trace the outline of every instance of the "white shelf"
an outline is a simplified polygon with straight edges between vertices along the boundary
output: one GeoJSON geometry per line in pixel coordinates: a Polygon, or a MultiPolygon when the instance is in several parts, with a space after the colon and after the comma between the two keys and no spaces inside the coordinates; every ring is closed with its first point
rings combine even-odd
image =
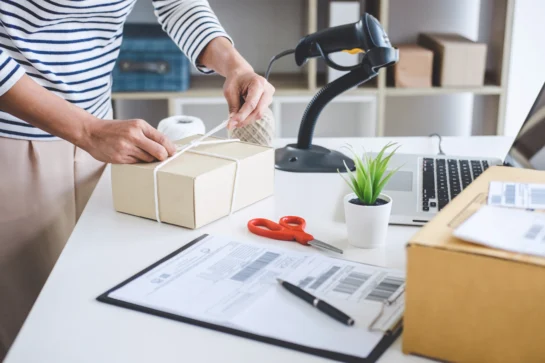
{"type": "Polygon", "coordinates": [[[500,95],[502,92],[502,87],[490,85],[484,85],[486,86],[474,87],[441,87],[419,88],[403,88],[387,87],[385,91],[387,96],[419,96],[442,95],[466,93],[470,93],[476,95],[500,95]]]}

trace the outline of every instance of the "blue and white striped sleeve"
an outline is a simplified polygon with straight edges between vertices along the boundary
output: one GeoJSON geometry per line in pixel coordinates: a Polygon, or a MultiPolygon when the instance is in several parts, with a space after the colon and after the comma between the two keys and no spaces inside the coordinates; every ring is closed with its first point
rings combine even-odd
{"type": "Polygon", "coordinates": [[[0,49],[0,96],[6,93],[25,73],[24,69],[4,51],[5,50],[0,49]]]}
{"type": "Polygon", "coordinates": [[[164,31],[168,33],[169,35],[198,70],[204,73],[212,73],[213,71],[196,62],[202,51],[210,41],[217,37],[224,37],[233,43],[233,41],[224,30],[209,4],[207,0],[153,0],[154,7],[154,11],[164,31]]]}

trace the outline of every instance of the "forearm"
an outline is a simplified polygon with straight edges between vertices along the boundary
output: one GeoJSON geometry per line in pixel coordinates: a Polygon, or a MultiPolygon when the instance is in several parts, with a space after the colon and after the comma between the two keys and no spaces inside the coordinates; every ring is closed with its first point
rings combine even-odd
{"type": "Polygon", "coordinates": [[[208,68],[225,77],[231,76],[234,73],[253,72],[253,68],[251,66],[240,54],[228,39],[221,37],[217,37],[208,43],[198,58],[198,62],[208,68]]]}
{"type": "Polygon", "coordinates": [[[103,120],[95,117],[84,110],[57,96],[39,85],[28,76],[24,75],[6,92],[0,98],[0,109],[33,125],[53,135],[60,137],[85,150],[98,160],[115,163],[132,163],[142,161],[148,162],[165,159],[176,151],[175,146],[163,135],[143,120],[103,120]]]}
{"type": "Polygon", "coordinates": [[[229,128],[246,125],[260,118],[272,101],[272,95],[275,89],[264,78],[256,74],[251,66],[234,47],[233,42],[221,25],[215,14],[206,0],[153,0],[155,14],[163,28],[198,70],[206,74],[214,72],[225,77],[223,89],[229,108],[229,128]]]}
{"type": "Polygon", "coordinates": [[[33,125],[51,134],[66,140],[80,147],[87,132],[87,126],[96,120],[96,118],[84,110],[57,96],[39,85],[28,76],[24,75],[4,94],[0,98],[0,110],[4,111],[33,125]]]}

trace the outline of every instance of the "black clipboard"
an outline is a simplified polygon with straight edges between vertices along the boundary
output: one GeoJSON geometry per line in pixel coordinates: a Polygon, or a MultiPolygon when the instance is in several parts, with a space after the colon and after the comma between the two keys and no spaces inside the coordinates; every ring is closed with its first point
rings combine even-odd
{"type": "Polygon", "coordinates": [[[153,315],[194,325],[233,335],[295,350],[334,360],[352,363],[374,363],[400,335],[402,331],[402,322],[400,321],[395,328],[385,333],[384,336],[373,350],[368,357],[364,358],[354,356],[326,350],[314,348],[278,339],[263,336],[227,327],[198,320],[130,303],[112,298],[107,295],[145,274],[159,265],[206,238],[209,234],[204,234],[173,252],[131,277],[97,297],[98,301],[109,304],[153,315]]]}

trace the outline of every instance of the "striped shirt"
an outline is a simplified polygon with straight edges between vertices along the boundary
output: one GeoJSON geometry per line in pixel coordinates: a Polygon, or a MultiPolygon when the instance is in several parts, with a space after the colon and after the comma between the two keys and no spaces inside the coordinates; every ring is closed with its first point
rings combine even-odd
{"type": "MultiPolygon", "coordinates": [[[[137,0],[0,0],[0,96],[9,90],[25,73],[46,89],[100,118],[111,117],[111,74],[118,56],[122,39],[123,25],[137,0]]],[[[205,74],[212,71],[196,63],[197,58],[209,41],[222,35],[232,41],[225,32],[206,0],[139,0],[153,2],[155,14],[162,27],[198,69],[205,74]]],[[[0,137],[7,137],[32,140],[58,140],[58,138],[7,113],[0,111],[0,137]]]]}

